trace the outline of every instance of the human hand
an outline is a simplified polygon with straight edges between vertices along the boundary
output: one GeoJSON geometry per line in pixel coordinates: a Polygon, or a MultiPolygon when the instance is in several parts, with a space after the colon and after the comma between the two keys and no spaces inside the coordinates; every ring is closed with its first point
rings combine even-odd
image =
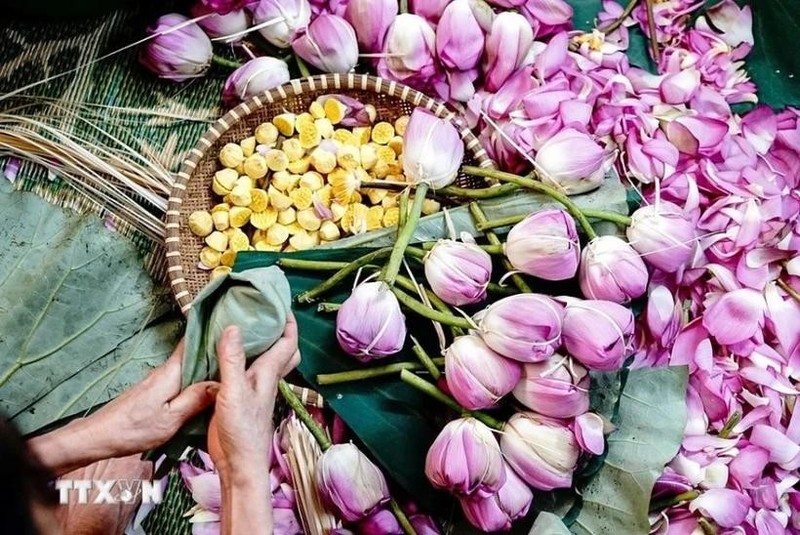
{"type": "Polygon", "coordinates": [[[194,384],[181,391],[181,363],[184,351],[184,345],[182,340],[168,360],[149,374],[145,379],[88,417],[76,420],[54,432],[31,439],[28,444],[46,466],[58,474],[104,459],[139,453],[159,446],[171,438],[183,424],[213,403],[217,383],[208,381],[194,384]]]}
{"type": "Polygon", "coordinates": [[[283,336],[266,352],[255,360],[249,368],[245,371],[245,357],[239,328],[232,326],[225,329],[218,346],[219,364],[221,380],[214,411],[208,430],[208,442],[209,452],[223,480],[240,481],[246,482],[267,474],[269,469],[271,440],[272,420],[278,381],[299,363],[297,324],[294,317],[289,315],[283,336]]]}

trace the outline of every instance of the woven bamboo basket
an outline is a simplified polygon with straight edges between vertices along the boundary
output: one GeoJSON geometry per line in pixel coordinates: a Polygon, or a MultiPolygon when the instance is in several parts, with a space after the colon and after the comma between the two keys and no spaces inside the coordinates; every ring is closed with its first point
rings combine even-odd
{"type": "MultiPolygon", "coordinates": [[[[438,116],[452,121],[458,128],[466,146],[465,163],[487,167],[494,166],[475,136],[444,104],[404,85],[373,76],[349,73],[322,75],[293,80],[287,84],[251,98],[232,109],[212,125],[190,152],[188,157],[183,163],[170,196],[166,220],[166,239],[168,275],[174,295],[183,313],[187,313],[195,296],[208,282],[211,273],[198,269],[199,253],[203,245],[202,239],[192,234],[188,229],[187,218],[195,210],[210,209],[215,203],[211,189],[214,174],[218,169],[217,157],[222,146],[229,142],[237,142],[250,134],[256,126],[286,111],[302,114],[317,97],[326,94],[344,94],[376,107],[378,121],[393,121],[402,115],[411,113],[414,107],[421,106],[428,109],[438,116]]],[[[483,180],[460,175],[456,184],[465,187],[480,187],[483,180]]]]}

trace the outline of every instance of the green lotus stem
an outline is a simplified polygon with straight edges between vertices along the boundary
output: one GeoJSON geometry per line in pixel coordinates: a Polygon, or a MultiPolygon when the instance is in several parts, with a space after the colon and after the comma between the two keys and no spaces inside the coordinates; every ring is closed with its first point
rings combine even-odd
{"type": "Polygon", "coordinates": [[[408,1],[409,0],[400,0],[399,9],[400,14],[405,14],[409,12],[408,1]]]}
{"type": "MultiPolygon", "coordinates": [[[[400,362],[381,366],[359,369],[350,371],[325,374],[320,374],[316,376],[317,383],[321,385],[327,385],[353,382],[396,374],[404,370],[421,371],[426,370],[422,364],[415,362],[400,362]]],[[[444,358],[433,359],[434,365],[444,365],[444,358]]]]}
{"type": "Polygon", "coordinates": [[[297,296],[297,301],[301,303],[310,303],[318,296],[330,290],[358,269],[367,265],[373,261],[390,253],[392,249],[387,247],[367,254],[357,259],[333,274],[330,278],[319,285],[297,296]]]}
{"type": "Polygon", "coordinates": [[[300,73],[303,77],[310,77],[311,73],[308,67],[304,61],[296,53],[294,56],[298,69],[300,73]]]}
{"type": "Polygon", "coordinates": [[[349,262],[331,261],[307,260],[284,257],[280,259],[276,262],[278,266],[293,269],[299,269],[313,271],[322,271],[339,270],[349,265],[349,262]]]}
{"type": "Polygon", "coordinates": [[[711,522],[705,518],[697,518],[697,523],[704,535],[718,535],[718,530],[716,526],[711,522]]]}
{"type": "Polygon", "coordinates": [[[650,45],[654,62],[657,66],[660,61],[660,54],[657,31],[656,27],[653,3],[653,0],[644,0],[646,8],[647,16],[648,31],[650,38],[650,45]]]}
{"type": "MultiPolygon", "coordinates": [[[[482,249],[490,254],[503,254],[503,249],[502,245],[491,244],[487,245],[485,244],[481,245],[477,245],[482,249]]],[[[439,241],[433,242],[424,242],[421,244],[421,248],[426,251],[433,249],[439,241]]]]}
{"type": "Polygon", "coordinates": [[[400,196],[398,203],[399,207],[398,235],[400,231],[406,224],[408,213],[408,207],[410,195],[410,188],[406,187],[400,196]]]}
{"type": "Polygon", "coordinates": [[[688,501],[690,501],[698,497],[701,494],[697,491],[692,490],[679,494],[675,496],[655,501],[650,505],[649,510],[651,512],[661,511],[669,507],[688,501]]]}
{"type": "Polygon", "coordinates": [[[241,65],[239,62],[214,54],[212,56],[212,63],[226,68],[234,69],[238,69],[241,65]]]}
{"type": "Polygon", "coordinates": [[[576,220],[589,238],[593,239],[597,237],[596,233],[588,220],[577,205],[566,195],[560,192],[556,189],[541,182],[533,179],[495,170],[471,166],[464,166],[463,171],[469,175],[493,178],[503,182],[513,183],[525,188],[544,194],[561,203],[576,220]]]}
{"type": "Polygon", "coordinates": [[[438,311],[431,308],[400,290],[393,287],[392,290],[400,303],[416,313],[426,318],[446,325],[450,325],[464,329],[470,329],[474,327],[472,323],[465,318],[459,317],[451,314],[438,311]]]}
{"type": "Polygon", "coordinates": [[[332,303],[324,302],[317,305],[317,312],[326,313],[331,313],[336,312],[343,306],[339,303],[332,303]]]}
{"type": "Polygon", "coordinates": [[[450,186],[437,190],[435,193],[450,196],[467,198],[472,199],[490,199],[505,196],[515,192],[520,188],[517,185],[508,183],[497,186],[477,189],[464,188],[455,186],[450,186]]]}
{"type": "MultiPolygon", "coordinates": [[[[424,290],[427,297],[433,307],[441,312],[452,315],[452,312],[449,306],[431,290],[419,284],[419,288],[424,290]]],[[[396,281],[396,285],[406,290],[414,293],[418,293],[418,288],[411,279],[398,275],[396,281]]],[[[456,337],[464,334],[463,329],[450,325],[449,328],[453,337],[456,337]]]]}
{"type": "Polygon", "coordinates": [[[509,296],[510,295],[516,295],[518,292],[509,287],[502,286],[496,283],[490,282],[487,287],[487,291],[490,293],[509,296]]]}
{"type": "MultiPolygon", "coordinates": [[[[485,223],[487,220],[485,215],[478,203],[473,201],[469,205],[469,210],[476,224],[485,223]]],[[[515,286],[523,293],[532,293],[532,290],[523,278],[519,274],[515,274],[510,277],[515,286]]],[[[484,233],[488,241],[493,245],[498,246],[502,246],[502,243],[495,233],[490,231],[485,231],[484,233]]],[[[503,260],[503,264],[507,270],[514,271],[515,269],[508,259],[504,258],[503,260]]]]}
{"type": "Polygon", "coordinates": [[[623,11],[620,16],[607,26],[603,28],[599,29],[599,31],[605,34],[609,34],[621,26],[624,21],[631,13],[639,1],[640,0],[630,0],[623,11]]]}
{"type": "Polygon", "coordinates": [[[726,422],[721,430],[719,431],[718,436],[721,438],[728,438],[734,427],[741,421],[742,413],[736,410],[729,418],[726,422]]]}
{"type": "Polygon", "coordinates": [[[412,350],[417,357],[428,372],[432,376],[434,380],[438,380],[441,376],[441,372],[428,354],[415,337],[411,336],[413,343],[412,350]]]}
{"type": "Polygon", "coordinates": [[[405,223],[399,230],[397,239],[388,262],[385,267],[380,278],[390,287],[394,286],[395,279],[400,269],[405,251],[410,242],[420,216],[429,184],[423,182],[417,185],[414,201],[410,212],[405,223]]]}
{"type": "MultiPolygon", "coordinates": [[[[631,222],[631,217],[622,214],[601,210],[581,208],[581,212],[588,218],[609,221],[615,223],[620,226],[625,227],[630,226],[631,222]]],[[[485,223],[476,224],[476,228],[481,231],[514,225],[525,219],[529,214],[520,214],[486,221],[485,223]]]]}
{"type": "Polygon", "coordinates": [[[278,384],[279,391],[288,404],[293,410],[297,416],[309,430],[323,451],[327,450],[332,444],[326,432],[313,418],[301,401],[295,394],[287,383],[281,379],[278,384]]]}
{"type": "Polygon", "coordinates": [[[626,215],[608,211],[585,208],[580,208],[581,212],[588,218],[613,222],[619,226],[624,227],[630,226],[632,221],[630,217],[626,215]]]}
{"type": "Polygon", "coordinates": [[[409,255],[419,259],[423,259],[427,255],[427,251],[423,248],[416,247],[412,246],[407,246],[405,252],[409,255]]]}
{"type": "Polygon", "coordinates": [[[389,506],[392,512],[396,518],[400,526],[403,530],[406,535],[418,535],[408,518],[402,510],[399,505],[393,497],[389,502],[389,506]]]}
{"type": "Polygon", "coordinates": [[[504,423],[497,419],[487,414],[481,412],[468,410],[461,407],[455,399],[439,390],[436,386],[429,382],[424,380],[408,370],[402,370],[400,373],[401,380],[433,398],[447,406],[453,410],[463,415],[472,417],[480,421],[489,427],[499,431],[503,429],[504,423]]]}

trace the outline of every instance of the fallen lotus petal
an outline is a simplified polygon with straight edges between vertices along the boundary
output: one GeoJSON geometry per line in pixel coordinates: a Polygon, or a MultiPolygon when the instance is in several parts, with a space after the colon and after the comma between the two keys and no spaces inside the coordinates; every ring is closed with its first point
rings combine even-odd
{"type": "Polygon", "coordinates": [[[721,344],[733,344],[744,341],[753,336],[763,326],[766,303],[762,294],[753,290],[745,288],[724,294],[708,307],[703,317],[703,324],[711,335],[721,344]]]}
{"type": "Polygon", "coordinates": [[[604,433],[603,435],[604,424],[602,419],[598,414],[587,412],[575,418],[575,425],[574,430],[576,439],[583,450],[595,455],[601,455],[605,448],[604,433]]]}
{"type": "Polygon", "coordinates": [[[690,509],[694,511],[698,510],[715,521],[720,527],[733,528],[739,526],[745,518],[750,508],[751,500],[745,494],[729,489],[711,489],[704,492],[697,498],[690,502],[690,509]]]}
{"type": "Polygon", "coordinates": [[[530,489],[508,465],[505,466],[506,479],[504,484],[495,494],[485,497],[479,495],[464,497],[459,499],[463,511],[468,521],[474,526],[486,532],[493,532],[511,529],[513,521],[526,515],[533,500],[533,495],[530,489]]]}

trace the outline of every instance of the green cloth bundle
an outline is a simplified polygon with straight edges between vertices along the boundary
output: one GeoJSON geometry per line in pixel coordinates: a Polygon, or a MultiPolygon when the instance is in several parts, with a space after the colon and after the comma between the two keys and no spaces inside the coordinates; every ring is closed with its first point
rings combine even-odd
{"type": "Polygon", "coordinates": [[[219,369],[218,365],[217,344],[225,328],[236,324],[241,330],[246,358],[256,357],[266,351],[282,336],[291,307],[290,285],[282,270],[274,265],[225,275],[214,279],[198,294],[190,310],[186,331],[186,343],[182,366],[182,387],[204,380],[217,378],[219,369]]]}

